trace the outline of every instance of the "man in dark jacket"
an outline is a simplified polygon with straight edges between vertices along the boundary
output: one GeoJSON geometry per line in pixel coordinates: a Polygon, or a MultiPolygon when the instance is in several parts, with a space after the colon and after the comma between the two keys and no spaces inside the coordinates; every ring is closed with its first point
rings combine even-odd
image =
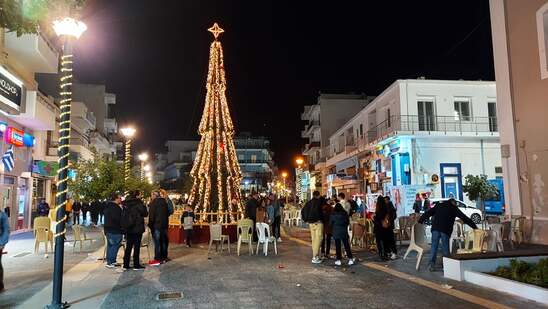
{"type": "Polygon", "coordinates": [[[109,268],[113,268],[119,266],[116,262],[117,254],[123,238],[123,231],[121,225],[121,220],[123,209],[123,207],[120,194],[114,194],[111,199],[108,203],[106,207],[104,212],[105,218],[104,231],[107,239],[106,260],[107,260],[106,267],[109,268]]]}
{"type": "Polygon", "coordinates": [[[46,199],[42,199],[39,204],[38,203],[37,210],[38,216],[48,216],[50,208],[48,203],[44,200],[46,199]]]}
{"type": "Polygon", "coordinates": [[[98,223],[98,219],[100,207],[100,202],[96,200],[92,202],[91,202],[89,211],[90,211],[91,220],[92,224],[96,226],[98,223]]]}
{"type": "Polygon", "coordinates": [[[73,219],[73,224],[75,225],[80,224],[80,212],[82,208],[82,205],[80,201],[76,200],[75,200],[72,207],[73,219]]]}
{"type": "Polygon", "coordinates": [[[253,241],[257,243],[258,239],[257,233],[255,233],[255,226],[257,221],[256,218],[256,213],[258,206],[259,208],[259,203],[258,199],[259,195],[256,191],[251,196],[246,203],[245,207],[246,217],[252,220],[253,222],[253,241]]]}
{"type": "Polygon", "coordinates": [[[132,249],[133,251],[133,270],[144,270],[145,267],[140,264],[140,252],[142,236],[145,231],[145,227],[144,218],[149,215],[147,209],[141,199],[141,195],[140,191],[136,190],[131,192],[130,193],[124,202],[125,210],[124,214],[125,218],[122,220],[126,234],[126,244],[123,261],[124,261],[123,267],[126,271],[130,269],[129,265],[132,249]]]}
{"type": "Polygon", "coordinates": [[[309,224],[310,232],[311,232],[312,250],[313,254],[312,263],[317,264],[321,263],[321,260],[319,256],[320,248],[322,242],[323,236],[323,218],[322,207],[320,199],[320,195],[319,191],[313,191],[313,198],[307,202],[301,211],[301,216],[303,220],[309,224]]]}
{"type": "Polygon", "coordinates": [[[149,205],[149,220],[148,225],[152,232],[155,248],[155,253],[154,260],[150,261],[149,265],[156,266],[166,262],[167,256],[167,249],[165,245],[165,240],[167,236],[168,222],[169,218],[168,211],[168,206],[166,200],[160,196],[159,192],[153,192],[153,199],[149,205]]]}
{"type": "Polygon", "coordinates": [[[476,224],[459,209],[455,200],[450,198],[449,200],[440,202],[434,207],[429,209],[419,218],[418,222],[422,224],[424,221],[433,216],[431,232],[432,232],[431,258],[429,262],[429,270],[433,272],[437,255],[437,251],[440,238],[441,238],[443,256],[448,257],[450,252],[449,247],[449,239],[452,232],[456,217],[460,218],[465,223],[474,229],[477,229],[476,224]]]}

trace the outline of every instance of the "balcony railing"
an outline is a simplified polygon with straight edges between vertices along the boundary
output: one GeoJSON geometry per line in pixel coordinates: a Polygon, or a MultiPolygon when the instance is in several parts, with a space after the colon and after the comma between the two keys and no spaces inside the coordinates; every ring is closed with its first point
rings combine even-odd
{"type": "Polygon", "coordinates": [[[419,132],[430,133],[434,132],[453,133],[463,134],[464,133],[471,133],[475,134],[484,133],[495,135],[498,130],[497,121],[497,117],[469,117],[443,116],[394,115],[379,124],[367,132],[368,141],[372,142],[390,133],[397,131],[405,131],[414,134],[419,132]]]}

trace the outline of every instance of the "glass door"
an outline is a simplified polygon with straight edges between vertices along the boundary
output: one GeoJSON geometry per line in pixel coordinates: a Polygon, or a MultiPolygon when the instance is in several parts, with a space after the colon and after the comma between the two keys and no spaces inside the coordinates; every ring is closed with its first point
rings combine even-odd
{"type": "Polygon", "coordinates": [[[419,131],[435,131],[435,121],[434,108],[433,101],[418,101],[418,121],[419,131]]]}
{"type": "Polygon", "coordinates": [[[488,107],[489,127],[489,131],[492,132],[497,132],[498,130],[497,120],[496,107],[496,103],[494,102],[488,102],[488,107]]]}

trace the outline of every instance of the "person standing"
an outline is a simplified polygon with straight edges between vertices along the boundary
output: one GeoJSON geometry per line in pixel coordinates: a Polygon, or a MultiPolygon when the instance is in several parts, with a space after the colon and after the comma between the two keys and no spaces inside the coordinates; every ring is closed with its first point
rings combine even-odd
{"type": "Polygon", "coordinates": [[[9,240],[10,229],[9,225],[9,221],[8,217],[4,211],[0,210],[0,293],[4,292],[5,288],[4,287],[4,278],[2,262],[3,250],[9,240]]]}
{"type": "Polygon", "coordinates": [[[450,252],[449,247],[449,240],[452,233],[456,217],[460,218],[465,223],[474,229],[477,229],[477,225],[459,209],[455,200],[451,199],[439,203],[434,207],[428,210],[419,218],[418,222],[422,224],[424,222],[429,218],[433,216],[431,231],[432,235],[431,256],[429,263],[429,270],[434,271],[437,256],[437,252],[440,239],[441,239],[443,257],[448,257],[450,252]]]}
{"type": "Polygon", "coordinates": [[[330,216],[330,225],[332,226],[333,234],[333,238],[335,239],[336,253],[336,258],[335,265],[340,266],[342,265],[342,257],[341,242],[345,249],[348,260],[349,258],[348,265],[353,265],[355,261],[352,254],[349,242],[348,228],[349,224],[349,218],[348,214],[339,202],[334,208],[330,216]]]}
{"type": "Polygon", "coordinates": [[[379,255],[382,260],[395,259],[397,258],[396,251],[396,247],[394,235],[394,222],[396,215],[395,209],[386,203],[385,197],[379,196],[377,200],[374,221],[374,231],[379,255]]]}
{"type": "Polygon", "coordinates": [[[147,210],[141,199],[141,195],[140,191],[136,190],[129,193],[128,197],[123,203],[125,207],[124,216],[122,220],[122,226],[125,230],[126,234],[126,244],[123,261],[123,267],[126,271],[130,269],[129,264],[132,251],[133,249],[133,270],[144,270],[145,267],[140,264],[140,253],[142,236],[145,231],[145,227],[144,218],[149,215],[147,210]]]}
{"type": "Polygon", "coordinates": [[[74,225],[80,224],[80,212],[82,208],[82,205],[80,201],[76,200],[75,200],[72,206],[73,224],[74,225]]]}
{"type": "MultiPolygon", "coordinates": [[[[168,210],[168,217],[172,215],[174,212],[174,205],[172,201],[169,197],[167,191],[163,189],[160,189],[160,194],[162,198],[164,198],[167,204],[168,210]]],[[[167,255],[169,245],[169,235],[166,233],[164,240],[165,251],[167,255]]],[[[166,262],[171,260],[166,255],[166,259],[165,257],[166,262]]]]}
{"type": "Polygon", "coordinates": [[[39,203],[37,207],[37,210],[38,216],[48,216],[50,208],[49,204],[42,198],[39,203]]]}
{"type": "Polygon", "coordinates": [[[185,235],[186,241],[186,246],[190,248],[191,246],[191,241],[193,233],[193,226],[195,219],[195,215],[190,205],[186,205],[181,219],[185,235]]]}
{"type": "Polygon", "coordinates": [[[338,198],[339,202],[343,208],[347,213],[347,215],[350,215],[351,209],[351,204],[346,200],[345,196],[346,195],[342,192],[338,194],[338,198]]]}
{"type": "Polygon", "coordinates": [[[258,241],[258,237],[256,234],[255,230],[255,226],[257,222],[256,213],[258,206],[259,208],[259,203],[258,198],[259,196],[257,192],[254,192],[251,196],[246,203],[245,207],[246,217],[252,220],[253,222],[253,241],[256,242],[258,241]]]}
{"type": "Polygon", "coordinates": [[[168,225],[168,206],[166,200],[160,196],[159,192],[153,192],[153,199],[149,205],[149,216],[148,225],[152,232],[155,250],[154,259],[149,261],[149,265],[156,266],[166,262],[167,254],[166,241],[168,225]]]}
{"type": "Polygon", "coordinates": [[[308,223],[310,229],[312,245],[312,263],[317,264],[321,263],[321,259],[319,257],[320,248],[323,237],[323,224],[322,207],[320,199],[320,195],[319,191],[313,191],[313,198],[307,202],[301,211],[301,216],[302,220],[308,223]]]}
{"type": "Polygon", "coordinates": [[[67,217],[66,220],[67,224],[70,224],[71,220],[71,218],[70,218],[72,214],[74,200],[70,198],[71,199],[68,199],[65,205],[65,212],[67,217]]]}
{"type": "Polygon", "coordinates": [[[90,204],[90,213],[92,225],[93,225],[97,226],[98,222],[98,216],[99,214],[100,202],[96,200],[90,204]]]}
{"type": "Polygon", "coordinates": [[[273,235],[276,239],[278,242],[282,242],[281,235],[281,229],[282,213],[283,209],[282,201],[274,195],[272,195],[273,200],[272,205],[274,209],[274,213],[272,223],[272,229],[273,235]]]}
{"type": "Polygon", "coordinates": [[[327,259],[329,259],[331,250],[332,227],[330,221],[330,217],[333,211],[333,207],[328,201],[321,197],[322,204],[322,208],[323,224],[324,224],[323,231],[323,238],[321,246],[321,254],[327,259]]]}
{"type": "Polygon", "coordinates": [[[116,263],[117,254],[123,238],[123,232],[121,224],[121,221],[123,209],[121,195],[117,193],[112,196],[111,201],[109,201],[105,209],[105,217],[104,232],[107,238],[106,261],[107,259],[106,268],[114,268],[120,265],[116,263]]]}
{"type": "Polygon", "coordinates": [[[85,201],[82,204],[81,210],[82,214],[82,224],[85,225],[86,225],[88,221],[87,220],[87,215],[90,208],[90,206],[89,202],[85,201]]]}
{"type": "Polygon", "coordinates": [[[98,203],[97,216],[97,224],[104,224],[104,211],[107,203],[106,199],[105,201],[101,201],[98,203]]]}

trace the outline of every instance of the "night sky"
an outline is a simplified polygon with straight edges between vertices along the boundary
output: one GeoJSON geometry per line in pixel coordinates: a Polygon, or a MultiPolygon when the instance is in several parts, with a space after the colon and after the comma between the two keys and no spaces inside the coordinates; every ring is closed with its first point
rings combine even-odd
{"type": "Polygon", "coordinates": [[[118,0],[96,1],[90,0],[82,18],[88,24],[88,30],[79,41],[76,51],[76,74],[79,82],[106,83],[107,90],[117,95],[116,116],[120,124],[132,123],[139,129],[135,148],[152,152],[163,151],[164,142],[169,139],[198,138],[196,132],[203,108],[209,49],[212,36],[207,30],[216,20],[226,31],[222,36],[228,85],[227,97],[237,132],[247,131],[270,138],[276,162],[280,168],[289,168],[305,142],[299,137],[304,125],[300,118],[304,105],[315,104],[319,92],[356,92],[377,95],[397,79],[406,78],[494,80],[488,1],[381,1],[324,1],[283,1],[192,0],[164,1],[118,0]]]}

